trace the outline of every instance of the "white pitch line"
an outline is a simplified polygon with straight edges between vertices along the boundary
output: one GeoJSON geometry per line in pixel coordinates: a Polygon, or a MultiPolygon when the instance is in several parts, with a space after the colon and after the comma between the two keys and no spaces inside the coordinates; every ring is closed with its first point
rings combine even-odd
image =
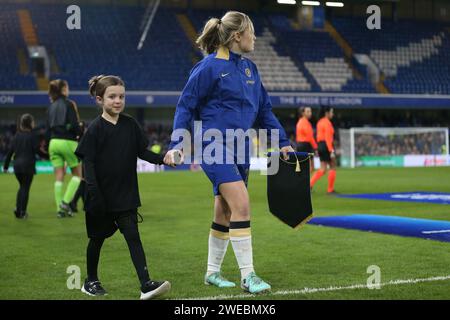
{"type": "Polygon", "coordinates": [[[445,233],[450,233],[450,229],[448,230],[438,230],[426,231],[422,231],[423,234],[430,234],[445,233]]]}
{"type": "MultiPolygon", "coordinates": [[[[272,292],[265,294],[260,295],[262,296],[274,296],[295,295],[308,294],[322,292],[328,292],[344,290],[361,289],[368,289],[368,284],[355,284],[348,286],[332,286],[321,288],[307,288],[295,290],[283,290],[272,292]]],[[[438,276],[426,278],[408,279],[404,279],[392,280],[388,282],[378,284],[382,287],[386,286],[408,284],[413,284],[425,282],[429,282],[450,280],[450,275],[445,276],[438,276]]],[[[238,294],[236,295],[223,295],[203,297],[189,298],[181,298],[176,300],[215,300],[238,299],[255,297],[255,295],[249,294],[238,294]]]]}

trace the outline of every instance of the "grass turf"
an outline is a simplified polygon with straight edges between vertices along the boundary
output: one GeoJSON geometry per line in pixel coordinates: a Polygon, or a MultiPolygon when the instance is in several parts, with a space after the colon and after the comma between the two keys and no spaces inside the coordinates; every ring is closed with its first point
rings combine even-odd
{"type": "MultiPolygon", "coordinates": [[[[257,272],[272,285],[273,291],[365,284],[369,276],[366,272],[368,265],[378,265],[381,269],[381,281],[421,278],[450,275],[450,243],[350,230],[307,225],[295,232],[268,213],[265,177],[252,172],[249,185],[251,202],[254,261],[257,272]]],[[[93,299],[76,290],[70,290],[66,287],[68,265],[78,265],[81,269],[81,281],[85,275],[85,250],[87,243],[84,222],[84,213],[80,212],[75,218],[57,219],[54,211],[53,188],[53,175],[36,175],[32,186],[28,210],[31,216],[26,220],[15,220],[13,213],[17,183],[13,175],[2,174],[0,178],[0,280],[0,299],[93,299]]],[[[237,295],[242,293],[241,288],[223,289],[202,285],[206,265],[208,233],[212,217],[212,189],[206,177],[202,172],[169,172],[156,174],[141,174],[139,178],[142,206],[140,211],[145,220],[139,227],[152,278],[171,280],[172,290],[165,298],[189,298],[223,295],[237,295]]],[[[360,168],[352,170],[340,169],[337,173],[336,189],[343,193],[363,193],[417,191],[431,191],[450,192],[450,168],[360,168]]],[[[316,186],[313,195],[314,216],[344,215],[359,213],[390,215],[443,220],[450,220],[450,206],[445,205],[336,198],[325,195],[327,180],[323,177],[316,186]]],[[[109,295],[100,299],[138,299],[139,285],[123,236],[118,232],[104,243],[98,273],[109,295]]],[[[276,296],[259,295],[253,299],[450,299],[450,280],[443,281],[386,286],[379,290],[360,289],[276,296]]],[[[239,283],[239,274],[235,258],[230,244],[223,266],[224,276],[239,283]]]]}

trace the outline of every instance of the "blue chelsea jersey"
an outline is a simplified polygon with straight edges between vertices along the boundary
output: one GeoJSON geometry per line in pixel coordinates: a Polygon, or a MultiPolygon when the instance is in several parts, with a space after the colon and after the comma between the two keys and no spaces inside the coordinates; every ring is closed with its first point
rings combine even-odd
{"type": "MultiPolygon", "coordinates": [[[[221,46],[218,51],[209,55],[195,65],[191,72],[187,83],[179,99],[175,113],[173,129],[190,129],[192,120],[202,120],[202,130],[217,129],[224,133],[226,129],[242,129],[246,131],[255,124],[264,129],[279,129],[279,147],[290,145],[284,130],[272,112],[272,107],[270,99],[261,81],[255,63],[221,46]]],[[[171,141],[170,149],[179,142],[171,141]]]]}

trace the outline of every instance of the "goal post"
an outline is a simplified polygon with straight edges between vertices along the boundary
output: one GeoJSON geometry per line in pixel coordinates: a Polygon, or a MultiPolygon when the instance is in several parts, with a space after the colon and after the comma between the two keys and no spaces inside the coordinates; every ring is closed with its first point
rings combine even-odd
{"type": "Polygon", "coordinates": [[[354,168],[361,166],[427,166],[450,165],[449,148],[449,128],[429,128],[423,127],[401,128],[375,127],[376,128],[364,127],[355,127],[348,129],[339,129],[341,166],[354,168]]]}

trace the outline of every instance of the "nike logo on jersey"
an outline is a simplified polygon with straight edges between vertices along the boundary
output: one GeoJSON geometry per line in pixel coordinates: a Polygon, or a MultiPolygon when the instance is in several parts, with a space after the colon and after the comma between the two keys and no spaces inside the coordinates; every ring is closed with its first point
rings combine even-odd
{"type": "Polygon", "coordinates": [[[230,74],[228,73],[224,74],[223,72],[221,75],[223,77],[224,77],[228,75],[230,74]]]}

